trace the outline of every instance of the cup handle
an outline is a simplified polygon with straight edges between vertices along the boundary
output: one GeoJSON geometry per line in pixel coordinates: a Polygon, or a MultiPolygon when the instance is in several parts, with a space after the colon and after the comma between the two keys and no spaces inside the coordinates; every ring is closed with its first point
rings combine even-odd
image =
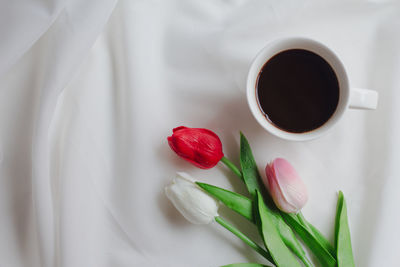
{"type": "Polygon", "coordinates": [[[350,92],[350,101],[349,108],[356,109],[368,109],[372,110],[377,108],[378,98],[378,93],[375,91],[367,89],[353,88],[352,88],[350,92]]]}

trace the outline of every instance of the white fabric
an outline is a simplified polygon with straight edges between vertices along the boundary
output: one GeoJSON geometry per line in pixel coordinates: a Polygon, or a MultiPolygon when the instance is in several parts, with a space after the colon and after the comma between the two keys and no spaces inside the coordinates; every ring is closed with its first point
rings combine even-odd
{"type": "MultiPolygon", "coordinates": [[[[198,169],[178,158],[168,147],[166,138],[173,127],[181,125],[213,129],[221,138],[226,156],[238,163],[238,133],[241,129],[251,142],[261,172],[269,160],[279,156],[291,161],[305,181],[310,195],[304,215],[332,240],[337,189],[343,190],[347,200],[356,266],[397,266],[400,234],[399,194],[400,124],[397,115],[400,111],[400,6],[398,2],[378,1],[222,0],[207,1],[185,0],[156,1],[122,0],[116,5],[114,1],[1,0],[0,7],[0,266],[11,267],[27,266],[36,267],[169,266],[177,267],[218,266],[235,262],[263,262],[260,257],[235,237],[216,224],[199,226],[190,224],[174,208],[164,195],[164,189],[178,170],[187,172],[201,180],[243,193],[243,188],[237,178],[221,165],[207,171],[198,169]],[[325,43],[337,53],[347,67],[352,85],[380,91],[378,111],[349,110],[339,124],[327,135],[315,141],[296,143],[280,140],[266,133],[252,117],[246,104],[244,82],[251,58],[272,38],[293,35],[310,37],[325,43]]],[[[258,233],[248,222],[225,209],[222,214],[255,237],[258,233]]]]}

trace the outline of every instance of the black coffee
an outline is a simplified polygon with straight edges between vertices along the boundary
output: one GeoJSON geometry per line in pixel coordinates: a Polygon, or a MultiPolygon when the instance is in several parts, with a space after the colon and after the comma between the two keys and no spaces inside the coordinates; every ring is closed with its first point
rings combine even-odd
{"type": "Polygon", "coordinates": [[[262,110],[268,120],[281,129],[289,132],[300,133],[313,130],[323,125],[332,115],[335,111],[339,100],[339,84],[335,73],[331,66],[320,56],[312,52],[301,49],[291,49],[279,53],[271,58],[263,67],[259,74],[256,89],[260,109],[262,110]]]}

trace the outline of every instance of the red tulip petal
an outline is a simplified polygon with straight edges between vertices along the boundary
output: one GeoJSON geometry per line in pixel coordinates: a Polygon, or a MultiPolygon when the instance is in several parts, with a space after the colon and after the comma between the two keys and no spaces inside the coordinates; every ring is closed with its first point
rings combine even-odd
{"type": "Polygon", "coordinates": [[[223,156],[222,148],[222,144],[218,136],[213,132],[207,129],[199,128],[189,128],[182,126],[173,129],[173,135],[167,139],[171,148],[174,151],[181,157],[200,168],[206,169],[214,167],[220,160],[223,156]]]}

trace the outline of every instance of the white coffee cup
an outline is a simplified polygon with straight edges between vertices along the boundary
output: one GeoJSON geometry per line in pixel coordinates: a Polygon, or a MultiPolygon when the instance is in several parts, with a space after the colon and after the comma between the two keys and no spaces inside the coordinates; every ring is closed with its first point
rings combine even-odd
{"type": "Polygon", "coordinates": [[[350,88],[348,77],[345,68],[340,60],[333,51],[323,44],[311,39],[295,37],[285,38],[277,39],[271,42],[258,53],[251,65],[247,79],[247,98],[250,109],[254,117],[262,127],[272,134],[281,138],[294,141],[302,141],[314,139],[324,134],[338,122],[348,108],[361,109],[376,109],[378,100],[378,93],[372,90],[355,88],[350,88]],[[300,133],[295,133],[286,131],[279,128],[269,121],[259,105],[256,90],[257,82],[259,74],[265,64],[274,56],[279,53],[291,49],[302,49],[310,51],[320,56],[328,62],[334,71],[338,80],[339,86],[339,99],[337,107],[332,116],[321,126],[311,131],[300,133]]]}

